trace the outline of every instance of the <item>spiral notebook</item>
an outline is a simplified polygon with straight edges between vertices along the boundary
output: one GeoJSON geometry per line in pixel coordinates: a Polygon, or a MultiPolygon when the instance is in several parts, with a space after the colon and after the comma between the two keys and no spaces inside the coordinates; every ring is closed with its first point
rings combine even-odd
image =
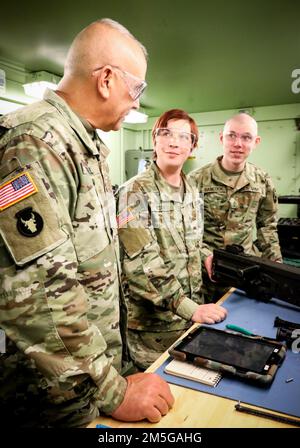
{"type": "Polygon", "coordinates": [[[200,367],[194,365],[190,363],[179,361],[174,359],[165,367],[164,371],[169,374],[181,377],[200,382],[209,386],[216,387],[222,377],[221,373],[213,370],[200,367]]]}

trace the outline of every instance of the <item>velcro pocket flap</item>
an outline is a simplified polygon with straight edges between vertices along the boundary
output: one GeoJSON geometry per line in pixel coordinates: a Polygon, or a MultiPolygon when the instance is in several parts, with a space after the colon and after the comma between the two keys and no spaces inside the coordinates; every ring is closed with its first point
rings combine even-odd
{"type": "Polygon", "coordinates": [[[142,227],[138,228],[119,228],[119,237],[127,254],[130,258],[139,255],[146,245],[147,246],[151,241],[150,234],[145,228],[142,227]]]}

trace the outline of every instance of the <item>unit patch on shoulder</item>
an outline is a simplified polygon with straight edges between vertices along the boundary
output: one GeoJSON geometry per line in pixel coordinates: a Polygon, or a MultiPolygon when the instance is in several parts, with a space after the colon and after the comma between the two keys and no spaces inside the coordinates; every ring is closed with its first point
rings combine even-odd
{"type": "Polygon", "coordinates": [[[17,220],[17,228],[20,234],[26,237],[33,237],[37,235],[42,231],[44,224],[43,220],[40,214],[32,210],[32,207],[26,207],[26,208],[16,213],[15,217],[17,220]]]}
{"type": "Polygon", "coordinates": [[[19,202],[37,192],[38,190],[31,177],[29,173],[23,172],[9,181],[0,186],[0,211],[1,211],[19,202]]]}

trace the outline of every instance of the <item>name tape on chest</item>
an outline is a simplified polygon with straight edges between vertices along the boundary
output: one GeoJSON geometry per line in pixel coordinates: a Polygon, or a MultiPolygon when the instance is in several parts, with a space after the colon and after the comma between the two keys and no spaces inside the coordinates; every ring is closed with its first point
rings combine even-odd
{"type": "Polygon", "coordinates": [[[29,173],[23,172],[9,181],[0,186],[0,212],[7,208],[19,202],[37,192],[38,190],[31,177],[29,173]]]}

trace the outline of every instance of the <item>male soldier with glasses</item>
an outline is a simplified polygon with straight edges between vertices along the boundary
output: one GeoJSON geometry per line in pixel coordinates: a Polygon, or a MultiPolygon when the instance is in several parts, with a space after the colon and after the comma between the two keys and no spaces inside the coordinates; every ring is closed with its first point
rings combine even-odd
{"type": "Polygon", "coordinates": [[[236,244],[243,246],[245,253],[258,255],[257,246],[262,257],[275,261],[282,261],[277,232],[277,213],[278,203],[275,189],[268,173],[246,161],[252,151],[260,142],[260,138],[257,134],[257,123],[252,117],[245,113],[241,113],[234,116],[225,123],[223,131],[220,135],[220,140],[223,146],[224,154],[218,157],[216,161],[190,173],[189,179],[195,181],[198,188],[204,195],[204,232],[202,253],[206,253],[204,263],[207,269],[203,271],[204,292],[206,301],[216,301],[224,294],[226,290],[210,280],[212,261],[212,251],[216,248],[223,248],[227,245],[236,244]],[[255,228],[257,233],[257,240],[254,247],[254,232],[255,228]]]}
{"type": "Polygon", "coordinates": [[[123,26],[109,19],[103,19],[93,23],[80,32],[73,42],[66,59],[64,75],[55,92],[47,91],[43,100],[1,118],[0,123],[0,327],[6,334],[6,353],[0,357],[0,409],[2,426],[27,427],[74,427],[85,426],[102,412],[124,421],[148,420],[155,423],[168,412],[173,403],[173,397],[167,383],[155,374],[134,374],[126,378],[121,377],[122,356],[126,351],[126,339],[122,338],[126,324],[126,309],[119,292],[120,280],[118,239],[113,197],[106,159],[108,150],[95,132],[97,128],[107,131],[120,129],[123,120],[130,110],[139,108],[139,98],[145,88],[146,50],[123,26]]]}

